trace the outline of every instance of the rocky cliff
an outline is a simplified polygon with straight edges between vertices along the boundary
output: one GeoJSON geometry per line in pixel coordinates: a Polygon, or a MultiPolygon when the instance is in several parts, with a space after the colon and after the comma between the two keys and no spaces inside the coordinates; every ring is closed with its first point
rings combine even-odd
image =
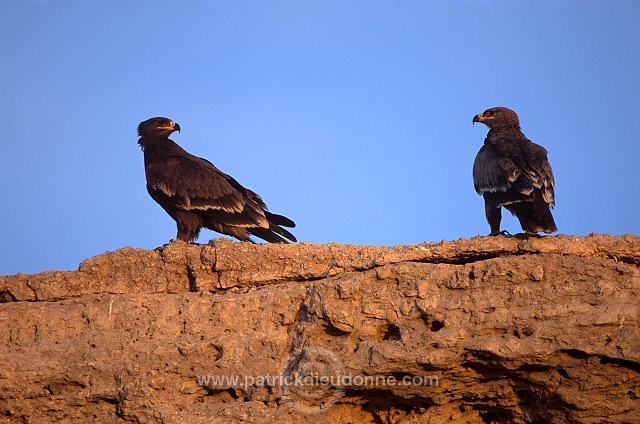
{"type": "Polygon", "coordinates": [[[640,422],[640,336],[639,332],[640,270],[640,237],[592,235],[587,237],[560,236],[539,238],[487,237],[410,246],[373,247],[332,244],[256,245],[219,240],[197,246],[176,242],[153,251],[125,248],[85,260],[76,271],[0,277],[0,422],[128,422],[383,423],[454,422],[565,423],[640,422]]]}

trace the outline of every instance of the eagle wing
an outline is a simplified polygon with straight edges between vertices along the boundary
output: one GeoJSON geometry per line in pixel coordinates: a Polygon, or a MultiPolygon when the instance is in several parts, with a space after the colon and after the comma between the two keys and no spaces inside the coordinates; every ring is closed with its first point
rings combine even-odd
{"type": "Polygon", "coordinates": [[[521,171],[512,160],[506,157],[502,157],[491,145],[484,145],[480,150],[476,156],[473,167],[473,180],[475,189],[478,194],[482,195],[486,193],[505,192],[511,188],[513,183],[520,177],[521,171]]]}
{"type": "Polygon", "coordinates": [[[522,135],[520,140],[514,141],[494,135],[486,140],[488,141],[479,151],[474,162],[473,173],[474,187],[479,194],[513,191],[522,195],[531,196],[535,188],[539,190],[545,203],[555,207],[554,188],[555,184],[552,170],[547,157],[547,151],[543,147],[532,142],[522,135]]]}
{"type": "Polygon", "coordinates": [[[545,148],[525,138],[526,141],[521,144],[524,159],[528,177],[534,187],[540,190],[543,200],[552,207],[555,207],[555,193],[554,195],[555,182],[552,169],[548,159],[548,154],[545,148]]]}
{"type": "Polygon", "coordinates": [[[167,210],[172,208],[189,211],[198,212],[214,216],[216,220],[223,224],[241,227],[256,227],[269,228],[269,224],[265,214],[266,206],[260,197],[252,191],[245,188],[234,179],[216,168],[211,162],[184,152],[184,154],[173,156],[168,160],[157,163],[149,164],[146,168],[148,190],[152,197],[157,201],[167,210]]]}

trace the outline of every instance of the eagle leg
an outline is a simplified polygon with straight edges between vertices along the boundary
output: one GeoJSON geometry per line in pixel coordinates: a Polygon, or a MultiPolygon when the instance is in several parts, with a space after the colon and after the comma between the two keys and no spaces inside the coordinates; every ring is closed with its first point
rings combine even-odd
{"type": "Polygon", "coordinates": [[[485,211],[487,222],[489,223],[491,231],[490,236],[505,235],[504,233],[500,231],[501,215],[501,207],[496,207],[492,205],[485,201],[485,211]]]}
{"type": "Polygon", "coordinates": [[[203,225],[200,218],[197,215],[184,213],[185,214],[177,214],[176,218],[177,230],[177,234],[176,239],[189,243],[195,241],[198,237],[200,230],[203,225]]]}

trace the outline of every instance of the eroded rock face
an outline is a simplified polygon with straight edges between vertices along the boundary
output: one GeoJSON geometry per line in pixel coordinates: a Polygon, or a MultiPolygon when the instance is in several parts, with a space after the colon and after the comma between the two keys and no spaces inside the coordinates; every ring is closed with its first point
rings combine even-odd
{"type": "Polygon", "coordinates": [[[498,237],[394,247],[376,247],[337,245],[255,245],[218,240],[200,247],[177,242],[154,251],[126,248],[85,260],[77,271],[0,277],[0,422],[186,422],[375,423],[464,422],[640,422],[640,270],[640,237],[594,235],[586,237],[561,236],[525,239],[498,237]]]}

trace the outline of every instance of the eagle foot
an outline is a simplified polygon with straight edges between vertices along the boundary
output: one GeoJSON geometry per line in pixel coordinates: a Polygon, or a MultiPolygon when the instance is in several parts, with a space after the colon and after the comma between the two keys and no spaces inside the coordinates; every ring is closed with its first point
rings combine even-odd
{"type": "Polygon", "coordinates": [[[493,237],[502,235],[503,236],[511,236],[511,235],[507,230],[504,230],[500,231],[492,232],[487,236],[491,236],[493,237]]]}
{"type": "Polygon", "coordinates": [[[528,233],[524,232],[526,233],[519,233],[513,236],[520,239],[539,238],[543,238],[544,236],[537,233],[528,233]]]}

